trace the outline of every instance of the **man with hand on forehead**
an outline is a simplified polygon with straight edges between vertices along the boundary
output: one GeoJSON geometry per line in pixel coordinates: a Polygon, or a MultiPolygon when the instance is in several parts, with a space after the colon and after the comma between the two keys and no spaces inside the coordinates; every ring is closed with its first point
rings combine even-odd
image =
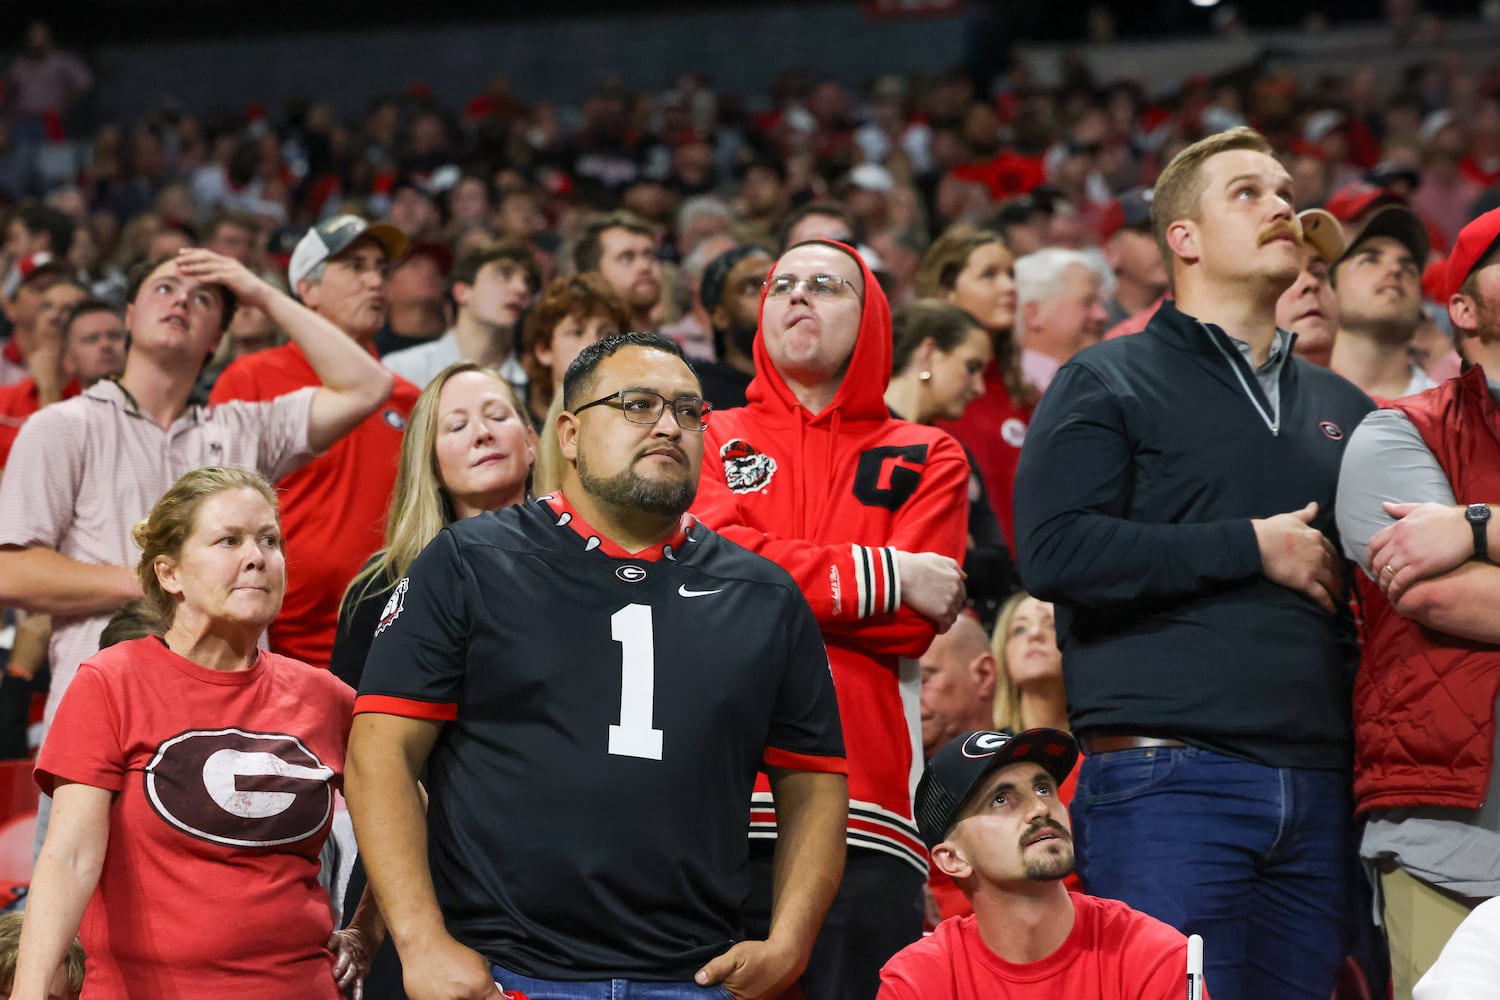
{"type": "Polygon", "coordinates": [[[973,914],[943,921],[929,937],[904,949],[883,968],[878,1000],[1052,1000],[1059,997],[1098,1000],[1178,1000],[1184,993],[1188,942],[1171,927],[1120,902],[1067,891],[1062,881],[1075,867],[1069,816],[1057,793],[1079,755],[1077,745],[1065,731],[1041,728],[1014,735],[982,730],[964,733],[939,750],[928,764],[916,791],[915,814],[935,867],[953,879],[973,906],[973,914]]]}
{"type": "MultiPolygon", "coordinates": [[[[705,524],[790,571],[816,615],[831,664],[848,748],[850,808],[845,875],[801,985],[809,997],[869,1000],[877,990],[880,965],[922,933],[926,857],[909,811],[913,761],[920,761],[919,670],[916,662],[937,634],[951,626],[964,603],[962,561],[967,534],[969,466],[961,446],[944,431],[891,418],[883,396],[891,376],[892,333],[888,300],[863,260],[846,244],[817,240],[790,247],[773,266],[762,296],[759,334],[752,343],[755,373],[745,407],[717,413],[707,433],[698,511],[705,524]]],[[[779,835],[778,818],[762,781],[752,809],[752,926],[765,926],[773,882],[770,847],[779,835]]]]}
{"type": "MultiPolygon", "coordinates": [[[[210,465],[243,465],[273,479],[291,472],[327,449],[379,407],[391,392],[392,376],[332,324],[261,280],[237,262],[204,249],[191,249],[172,258],[143,264],[132,271],[125,324],[132,340],[121,377],[101,380],[76,397],[44,408],[21,428],[0,486],[0,603],[54,616],[49,658],[54,675],[46,715],[49,722],[80,663],[98,650],[99,636],[115,609],[142,595],[134,565],[139,555],[130,532],[182,473],[210,465]],[[240,302],[264,310],[302,351],[316,378],[314,385],[260,402],[231,402],[206,408],[188,403],[204,360],[213,354],[240,302]]],[[[47,823],[38,823],[38,845],[47,823]]]]}

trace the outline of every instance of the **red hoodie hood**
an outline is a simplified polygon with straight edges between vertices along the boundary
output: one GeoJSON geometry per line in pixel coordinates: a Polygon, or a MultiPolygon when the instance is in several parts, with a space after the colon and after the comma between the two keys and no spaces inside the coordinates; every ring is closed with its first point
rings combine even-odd
{"type": "MultiPolygon", "coordinates": [[[[801,405],[772,362],[764,346],[764,336],[758,330],[753,349],[756,374],[747,390],[747,400],[750,405],[761,403],[792,416],[799,414],[811,423],[830,420],[836,413],[842,422],[863,419],[887,420],[891,416],[883,398],[891,376],[892,354],[891,314],[887,298],[869,267],[853,247],[831,240],[817,240],[850,254],[861,268],[865,290],[859,330],[850,362],[833,403],[820,414],[812,415],[801,405]]],[[[763,288],[760,313],[763,318],[766,292],[763,288]]]]}

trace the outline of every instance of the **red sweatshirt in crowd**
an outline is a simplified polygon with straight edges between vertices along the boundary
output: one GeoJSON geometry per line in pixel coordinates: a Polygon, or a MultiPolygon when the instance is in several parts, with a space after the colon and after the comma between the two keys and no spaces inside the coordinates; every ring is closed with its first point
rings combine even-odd
{"type": "MultiPolygon", "coordinates": [[[[793,575],[817,617],[829,655],[845,734],[851,803],[848,844],[901,857],[926,873],[926,854],[911,818],[910,788],[913,760],[920,761],[916,701],[919,689],[914,660],[924,652],[935,634],[935,624],[902,605],[894,551],[933,552],[962,561],[966,544],[969,465],[960,445],[943,431],[892,418],[882,398],[892,372],[890,307],[874,276],[862,263],[865,293],[860,330],[848,368],[832,404],[817,415],[802,406],[776,370],[759,335],[753,345],[757,374],[747,391],[748,406],[713,414],[706,434],[704,464],[695,511],[704,523],[737,543],[775,561],[793,575]]],[[[775,820],[767,784],[762,776],[752,812],[752,837],[774,838],[775,820]]]]}

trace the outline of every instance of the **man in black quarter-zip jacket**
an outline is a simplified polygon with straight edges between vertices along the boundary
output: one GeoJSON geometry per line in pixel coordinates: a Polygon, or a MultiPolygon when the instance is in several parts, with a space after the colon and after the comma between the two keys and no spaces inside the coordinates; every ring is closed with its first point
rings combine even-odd
{"type": "Polygon", "coordinates": [[[1173,276],[1175,293],[1140,335],[1089,347],[1063,366],[1036,412],[1022,453],[1015,490],[1017,548],[1026,589],[1056,605],[1071,723],[1087,754],[1071,809],[1081,877],[1089,893],[1117,898],[1205,940],[1206,983],[1216,1000],[1327,1000],[1344,953],[1342,929],[1350,873],[1351,684],[1358,661],[1332,507],[1345,440],[1373,404],[1352,383],[1292,357],[1293,335],[1274,326],[1276,300],[1300,272],[1301,234],[1291,202],[1291,179],[1258,133],[1237,128],[1190,145],[1163,171],[1153,197],[1153,229],[1173,276]]]}

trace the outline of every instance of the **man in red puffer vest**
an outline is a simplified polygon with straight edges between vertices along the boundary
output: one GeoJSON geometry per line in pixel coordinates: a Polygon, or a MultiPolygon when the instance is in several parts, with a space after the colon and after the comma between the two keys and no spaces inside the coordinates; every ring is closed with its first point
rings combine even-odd
{"type": "Polygon", "coordinates": [[[1406,998],[1468,911],[1485,899],[1500,894],[1500,777],[1496,765],[1496,703],[1500,683],[1500,527],[1492,527],[1490,500],[1500,502],[1500,284],[1500,216],[1497,209],[1464,228],[1448,261],[1444,293],[1460,351],[1471,366],[1463,375],[1425,392],[1397,400],[1372,413],[1355,432],[1344,455],[1336,509],[1345,552],[1365,569],[1359,578],[1364,617],[1364,655],[1355,691],[1357,809],[1367,818],[1360,855],[1378,870],[1397,998],[1406,998]]]}

